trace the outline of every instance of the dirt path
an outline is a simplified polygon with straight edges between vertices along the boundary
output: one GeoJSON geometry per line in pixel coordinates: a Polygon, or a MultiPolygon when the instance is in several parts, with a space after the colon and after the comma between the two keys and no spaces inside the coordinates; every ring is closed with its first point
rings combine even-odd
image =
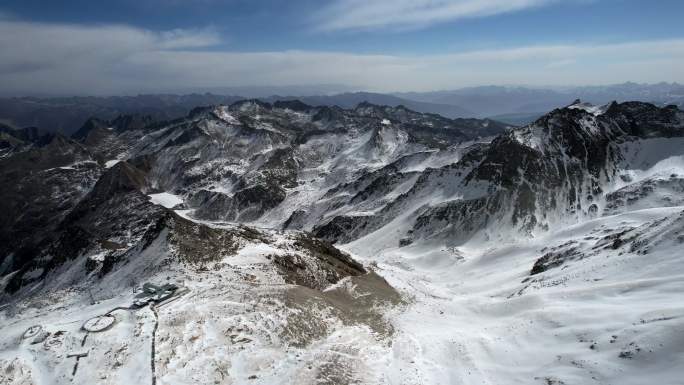
{"type": "Polygon", "coordinates": [[[156,336],[156,332],[158,328],[158,314],[154,304],[150,303],[149,307],[154,315],[155,322],[152,333],[151,340],[151,365],[152,385],[156,385],[156,380],[155,357],[155,350],[156,336]]]}

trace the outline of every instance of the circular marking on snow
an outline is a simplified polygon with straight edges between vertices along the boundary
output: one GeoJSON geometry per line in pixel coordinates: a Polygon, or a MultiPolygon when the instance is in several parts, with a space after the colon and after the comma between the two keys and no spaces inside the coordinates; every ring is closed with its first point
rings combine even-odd
{"type": "Polygon", "coordinates": [[[101,316],[97,316],[90,319],[85,322],[82,326],[83,329],[89,332],[102,332],[107,330],[112,327],[116,320],[114,316],[110,315],[103,315],[101,316]]]}
{"type": "Polygon", "coordinates": [[[35,325],[28,328],[23,335],[24,340],[25,339],[34,337],[43,330],[41,325],[35,325]]]}

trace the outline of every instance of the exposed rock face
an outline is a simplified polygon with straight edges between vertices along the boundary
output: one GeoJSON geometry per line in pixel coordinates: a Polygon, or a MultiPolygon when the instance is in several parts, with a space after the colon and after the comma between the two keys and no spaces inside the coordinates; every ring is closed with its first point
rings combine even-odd
{"type": "Polygon", "coordinates": [[[202,218],[212,220],[249,221],[255,220],[262,216],[266,211],[275,207],[285,199],[285,192],[278,185],[268,184],[266,185],[257,185],[239,190],[231,196],[220,192],[216,192],[205,190],[201,190],[190,199],[190,203],[199,207],[196,212],[196,215],[202,218]]]}
{"type": "Polygon", "coordinates": [[[0,183],[3,187],[0,191],[0,232],[0,271],[4,274],[22,267],[36,256],[48,240],[54,237],[55,230],[60,221],[74,208],[93,186],[101,174],[101,170],[87,149],[79,144],[61,136],[57,135],[47,144],[41,147],[31,146],[26,150],[0,159],[0,183]]]}
{"type": "Polygon", "coordinates": [[[27,127],[19,129],[15,129],[0,123],[0,156],[6,155],[14,150],[26,149],[27,147],[36,146],[40,147],[48,144],[54,138],[55,134],[41,132],[43,131],[36,127],[27,127]]]}
{"type": "Polygon", "coordinates": [[[429,209],[418,217],[412,233],[427,237],[443,224],[454,229],[451,235],[461,240],[468,238],[467,234],[498,223],[501,228],[512,226],[524,234],[546,229],[556,223],[572,223],[598,215],[599,205],[605,198],[610,209],[625,191],[605,195],[604,189],[615,184],[624,156],[620,148],[620,143],[658,137],[684,137],[684,121],[682,112],[669,108],[660,108],[641,103],[610,104],[605,113],[593,113],[573,106],[553,111],[529,126],[513,130],[496,138],[486,149],[478,149],[472,154],[468,154],[449,171],[456,179],[463,175],[459,191],[480,190],[472,199],[463,198],[453,202],[447,202],[429,209]]]}
{"type": "MultiPolygon", "coordinates": [[[[22,248],[46,242],[65,252],[54,261],[76,257],[80,249],[57,241],[64,234],[90,234],[90,243],[142,246],[168,215],[147,201],[146,193],[165,192],[179,195],[190,216],[199,220],[237,222],[251,225],[310,231],[329,242],[347,243],[380,231],[389,231],[396,246],[434,238],[455,246],[478,236],[490,239],[535,235],[559,224],[575,223],[639,203],[647,208],[652,200],[675,206],[682,190],[678,176],[661,176],[626,182],[622,179],[630,161],[625,144],[684,136],[683,113],[675,107],[660,108],[644,103],[626,103],[595,107],[578,102],[566,108],[554,110],[527,127],[511,128],[489,120],[453,120],[400,107],[388,107],[362,103],[350,111],[334,107],[313,107],[297,101],[266,103],[249,99],[229,106],[195,108],[186,118],[157,124],[147,118],[123,116],[109,122],[91,119],[74,136],[78,142],[58,136],[42,147],[35,143],[1,160],[4,181],[17,180],[2,203],[12,215],[3,224],[3,271],[14,271],[37,257],[46,246],[21,252],[22,248]],[[27,201],[19,196],[35,197],[29,209],[37,208],[39,215],[19,215],[27,201]],[[51,193],[59,186],[62,206],[51,203],[45,182],[49,181],[51,193]],[[122,223],[107,220],[121,210],[122,223]],[[495,132],[498,137],[482,139],[495,132]],[[127,231],[130,224],[138,230],[127,231]]],[[[110,253],[112,261],[123,260],[129,246],[110,253]]]]}
{"type": "Polygon", "coordinates": [[[145,248],[158,234],[168,214],[161,207],[151,204],[141,190],[144,186],[144,173],[125,162],[106,170],[90,190],[62,219],[58,217],[52,219],[51,233],[47,235],[42,249],[35,249],[32,255],[14,275],[6,289],[12,291],[28,284],[45,278],[53,270],[63,265],[68,261],[75,260],[89,251],[100,253],[98,263],[88,262],[87,271],[97,270],[101,274],[105,274],[126,255],[145,248]]]}

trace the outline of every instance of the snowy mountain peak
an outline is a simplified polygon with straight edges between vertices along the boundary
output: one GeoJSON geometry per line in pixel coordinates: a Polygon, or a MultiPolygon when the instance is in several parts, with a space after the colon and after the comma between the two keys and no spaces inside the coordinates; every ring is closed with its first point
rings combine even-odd
{"type": "Polygon", "coordinates": [[[601,114],[605,113],[612,103],[607,104],[603,106],[595,106],[589,103],[584,103],[577,99],[570,105],[566,108],[572,109],[576,109],[585,111],[595,116],[601,115],[601,114]]]}

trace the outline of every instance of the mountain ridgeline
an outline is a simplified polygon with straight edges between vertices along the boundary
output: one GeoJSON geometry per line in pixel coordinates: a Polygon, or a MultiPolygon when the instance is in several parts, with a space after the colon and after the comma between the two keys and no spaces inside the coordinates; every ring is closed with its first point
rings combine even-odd
{"type": "MultiPolygon", "coordinates": [[[[224,106],[194,108],[186,117],[160,123],[139,117],[120,117],[111,121],[91,119],[70,138],[59,134],[41,135],[31,130],[3,129],[0,133],[0,182],[5,186],[0,194],[0,273],[6,295],[59,274],[74,282],[101,277],[138,258],[163,234],[187,258],[204,258],[217,250],[231,250],[230,239],[259,237],[259,231],[303,231],[325,241],[311,250],[337,255],[328,242],[344,244],[363,240],[372,248],[407,247],[434,242],[455,247],[474,240],[501,241],[541,234],[557,226],[573,224],[641,205],[675,206],[682,203],[676,197],[684,184],[684,176],[673,173],[643,175],[625,171],[652,168],[665,158],[682,153],[676,141],[684,138],[684,113],[673,105],[663,108],[640,102],[612,103],[599,108],[579,102],[550,112],[528,126],[514,127],[489,119],[451,119],[406,109],[363,103],[351,109],[326,106],[313,107],[296,100],[267,103],[251,99],[224,106]],[[238,223],[245,227],[229,236],[202,223],[238,223]],[[155,204],[149,196],[173,196],[174,204],[155,204]],[[196,246],[184,241],[188,230],[200,233],[196,246]],[[84,264],[82,270],[69,268],[74,263],[84,264]]],[[[333,257],[351,271],[363,269],[341,256],[333,257]]]]}

